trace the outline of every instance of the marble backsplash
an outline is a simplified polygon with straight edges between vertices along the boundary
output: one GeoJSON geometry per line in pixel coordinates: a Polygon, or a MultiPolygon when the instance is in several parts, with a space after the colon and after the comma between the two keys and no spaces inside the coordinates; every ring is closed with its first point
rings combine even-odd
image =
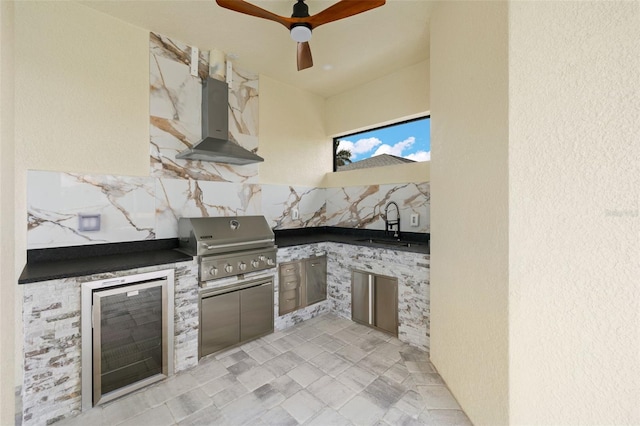
{"type": "Polygon", "coordinates": [[[29,171],[27,181],[28,226],[27,235],[29,249],[168,238],[177,238],[177,218],[182,217],[264,215],[272,229],[285,229],[322,226],[336,226],[353,228],[384,229],[384,220],[381,214],[387,201],[393,200],[400,206],[402,231],[429,232],[429,183],[357,186],[342,188],[320,188],[296,186],[219,182],[147,177],[88,175],[43,171],[29,171]],[[80,231],[79,214],[100,215],[100,231],[80,231]],[[409,227],[409,215],[418,212],[420,219],[420,227],[409,227]],[[292,211],[298,209],[299,218],[294,221],[292,211]]]}
{"type": "MultiPolygon", "coordinates": [[[[401,230],[405,232],[417,232],[424,233],[429,232],[430,191],[428,182],[387,185],[378,185],[356,186],[326,189],[326,218],[325,225],[350,228],[361,228],[385,230],[385,206],[392,201],[398,204],[401,230]],[[418,226],[414,227],[410,226],[411,214],[418,214],[418,226]]],[[[395,220],[396,214],[393,205],[388,212],[390,220],[395,220]]]]}

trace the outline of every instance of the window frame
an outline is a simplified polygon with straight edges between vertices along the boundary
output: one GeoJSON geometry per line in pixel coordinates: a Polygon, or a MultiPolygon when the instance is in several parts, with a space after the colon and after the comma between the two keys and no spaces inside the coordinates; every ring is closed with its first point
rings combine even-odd
{"type": "MultiPolygon", "coordinates": [[[[375,131],[387,128],[401,125],[420,120],[427,119],[431,118],[430,112],[424,116],[416,117],[385,125],[381,126],[373,127],[372,128],[337,136],[333,138],[333,173],[338,172],[337,167],[337,149],[341,139],[344,139],[352,136],[361,134],[363,133],[375,131]]],[[[369,168],[375,168],[374,166],[369,168]]]]}

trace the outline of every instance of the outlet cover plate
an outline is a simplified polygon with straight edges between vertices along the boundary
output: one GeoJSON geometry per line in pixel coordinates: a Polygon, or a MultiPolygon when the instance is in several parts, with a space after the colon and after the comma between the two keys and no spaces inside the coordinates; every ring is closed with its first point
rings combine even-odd
{"type": "Polygon", "coordinates": [[[81,232],[96,232],[100,230],[101,222],[101,214],[94,214],[78,213],[78,230],[81,232]]]}

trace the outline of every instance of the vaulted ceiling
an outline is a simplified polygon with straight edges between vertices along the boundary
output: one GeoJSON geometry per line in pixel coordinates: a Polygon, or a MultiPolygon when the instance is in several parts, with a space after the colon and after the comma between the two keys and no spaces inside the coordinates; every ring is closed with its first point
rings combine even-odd
{"type": "MultiPolygon", "coordinates": [[[[214,48],[235,56],[235,65],[325,97],[326,98],[429,58],[429,21],[433,2],[425,0],[389,0],[381,7],[315,28],[310,42],[314,63],[312,68],[296,71],[296,45],[285,27],[275,22],[235,12],[219,7],[214,0],[192,0],[129,1],[122,0],[100,1],[80,1],[87,6],[148,30],[159,33],[204,50],[214,48]]],[[[294,0],[248,0],[253,4],[283,16],[291,16],[294,0]]],[[[338,0],[307,0],[310,15],[314,14],[334,4],[338,0]]]]}

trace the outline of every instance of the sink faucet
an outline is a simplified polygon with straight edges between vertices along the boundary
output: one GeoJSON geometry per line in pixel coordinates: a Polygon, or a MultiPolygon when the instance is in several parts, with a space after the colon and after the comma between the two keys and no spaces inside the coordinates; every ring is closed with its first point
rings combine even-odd
{"type": "Polygon", "coordinates": [[[392,230],[394,230],[393,238],[400,239],[400,214],[398,206],[395,202],[391,201],[385,207],[384,220],[385,218],[385,234],[389,233],[392,230]],[[388,211],[390,206],[395,206],[396,212],[396,221],[389,221],[388,211]]]}

